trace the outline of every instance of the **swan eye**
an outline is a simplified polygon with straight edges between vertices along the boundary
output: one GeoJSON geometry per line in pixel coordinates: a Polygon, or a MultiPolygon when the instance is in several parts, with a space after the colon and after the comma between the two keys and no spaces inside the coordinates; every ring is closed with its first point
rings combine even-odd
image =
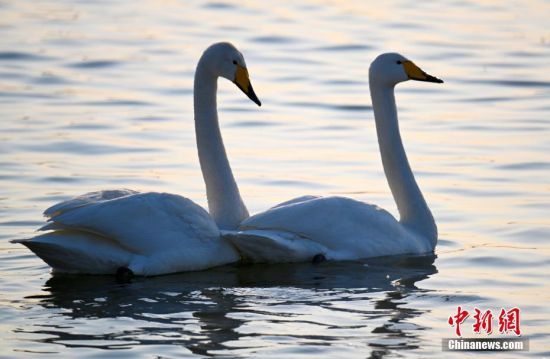
{"type": "Polygon", "coordinates": [[[402,63],[403,62],[399,60],[395,62],[397,63],[395,64],[401,65],[402,63]]]}
{"type": "Polygon", "coordinates": [[[238,64],[236,60],[233,60],[233,64],[236,65],[238,64]]]}

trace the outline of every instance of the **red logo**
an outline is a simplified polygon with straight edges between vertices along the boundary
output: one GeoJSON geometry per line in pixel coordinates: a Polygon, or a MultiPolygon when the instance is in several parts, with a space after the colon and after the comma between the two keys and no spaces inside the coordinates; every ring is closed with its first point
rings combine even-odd
{"type": "Polygon", "coordinates": [[[522,335],[521,334],[520,325],[520,309],[515,307],[507,311],[502,308],[499,317],[499,332],[503,334],[512,331],[518,336],[522,335]]]}
{"type": "Polygon", "coordinates": [[[466,319],[469,315],[469,312],[465,310],[463,311],[461,307],[459,305],[457,309],[457,314],[453,316],[450,316],[448,320],[449,325],[454,326],[455,326],[455,331],[457,336],[461,336],[461,333],[460,326],[466,319]]]}
{"type": "MultiPolygon", "coordinates": [[[[507,334],[508,332],[512,332],[519,336],[521,335],[520,322],[520,309],[516,307],[507,310],[501,309],[498,319],[498,330],[500,334],[507,334]]],[[[493,312],[489,309],[483,311],[477,308],[473,308],[475,313],[473,316],[474,322],[472,326],[474,333],[479,334],[484,333],[488,335],[492,334],[493,330],[493,312]]],[[[471,314],[460,306],[458,305],[456,315],[449,316],[448,323],[450,326],[455,327],[455,332],[457,336],[462,337],[461,326],[471,314]]]]}
{"type": "Polygon", "coordinates": [[[482,313],[478,308],[474,308],[476,313],[474,316],[475,322],[473,326],[474,333],[480,334],[483,330],[487,334],[492,334],[492,328],[493,316],[491,310],[489,309],[482,313]]]}

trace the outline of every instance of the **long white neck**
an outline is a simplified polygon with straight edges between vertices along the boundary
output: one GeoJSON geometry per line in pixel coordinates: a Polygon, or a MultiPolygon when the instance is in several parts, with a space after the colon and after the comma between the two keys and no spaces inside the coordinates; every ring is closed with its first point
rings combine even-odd
{"type": "Polygon", "coordinates": [[[198,152],[201,168],[206,187],[208,204],[210,213],[220,229],[236,229],[241,222],[249,216],[248,212],[242,200],[228,160],[221,135],[218,121],[216,95],[217,91],[217,77],[209,71],[203,59],[200,60],[196,70],[194,82],[194,105],[195,127],[198,152]]]}
{"type": "Polygon", "coordinates": [[[437,239],[437,229],[434,219],[416,182],[408,161],[402,142],[399,130],[397,112],[394,94],[394,86],[379,82],[371,78],[370,83],[370,89],[376,125],[378,139],[384,171],[393,196],[399,210],[401,223],[412,228],[419,233],[429,238],[434,244],[437,239]]]}

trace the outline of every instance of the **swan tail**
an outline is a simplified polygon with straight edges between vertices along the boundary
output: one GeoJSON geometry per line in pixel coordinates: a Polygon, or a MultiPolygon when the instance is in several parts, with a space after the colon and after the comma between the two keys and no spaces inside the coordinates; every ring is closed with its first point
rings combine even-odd
{"type": "Polygon", "coordinates": [[[88,233],[72,231],[54,231],[28,239],[21,239],[10,241],[13,243],[23,244],[50,266],[55,273],[111,274],[114,274],[119,267],[128,266],[131,260],[131,254],[118,247],[114,241],[88,233]]]}
{"type": "Polygon", "coordinates": [[[245,260],[256,262],[266,262],[271,263],[311,261],[315,255],[321,254],[329,258],[327,248],[313,241],[293,233],[283,231],[271,230],[243,230],[239,231],[222,231],[222,237],[230,241],[238,250],[245,260]]]}

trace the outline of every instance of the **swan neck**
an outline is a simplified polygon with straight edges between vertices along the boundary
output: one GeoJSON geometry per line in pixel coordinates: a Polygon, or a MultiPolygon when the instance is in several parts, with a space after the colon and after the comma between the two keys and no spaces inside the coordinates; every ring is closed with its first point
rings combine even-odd
{"type": "Polygon", "coordinates": [[[400,215],[400,222],[427,237],[435,244],[437,237],[437,230],[435,222],[430,210],[419,188],[409,164],[399,131],[398,120],[394,91],[394,86],[370,80],[370,88],[379,145],[385,174],[400,215]]]}
{"type": "Polygon", "coordinates": [[[217,92],[217,76],[210,71],[203,56],[197,66],[194,82],[194,105],[195,127],[197,146],[200,165],[206,188],[209,211],[220,229],[236,229],[241,222],[249,216],[248,212],[241,197],[227,157],[221,134],[218,120],[216,96],[217,92]]]}

